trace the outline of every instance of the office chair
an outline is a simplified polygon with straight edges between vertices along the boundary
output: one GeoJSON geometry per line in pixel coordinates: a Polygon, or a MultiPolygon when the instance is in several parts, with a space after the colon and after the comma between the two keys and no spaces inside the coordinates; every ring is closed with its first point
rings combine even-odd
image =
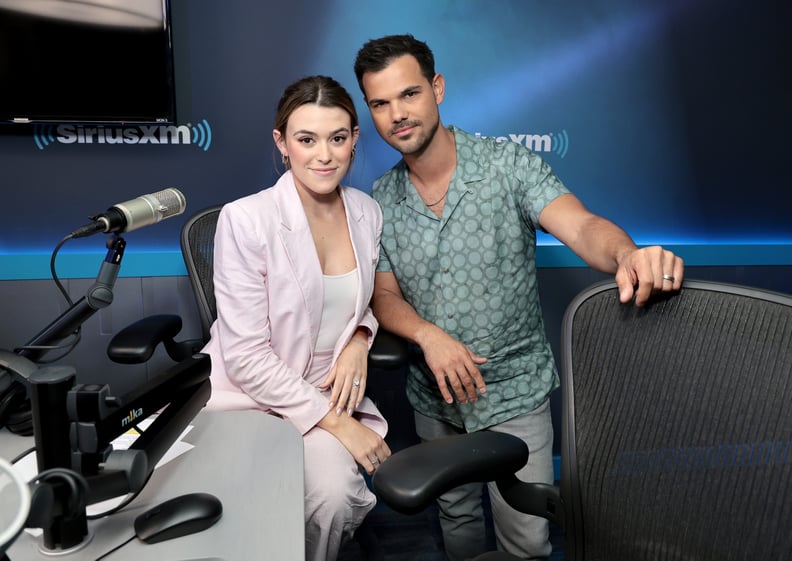
{"type": "MultiPolygon", "coordinates": [[[[506,481],[498,486],[510,504],[518,510],[550,519],[565,531],[564,555],[567,560],[637,561],[660,560],[733,561],[792,559],[792,414],[792,296],[724,283],[686,280],[680,293],[658,296],[643,308],[620,304],[615,282],[598,283],[579,294],[566,310],[562,328],[562,463],[560,487],[506,481]]],[[[397,511],[412,512],[429,504],[437,494],[464,481],[498,480],[485,473],[467,473],[455,479],[435,467],[438,462],[451,465],[467,462],[474,448],[489,445],[487,438],[499,438],[499,445],[509,448],[501,434],[482,432],[477,443],[467,444],[468,434],[437,447],[430,442],[397,453],[380,467],[372,480],[379,497],[397,511]]],[[[505,553],[485,553],[480,559],[515,559],[505,553]]]]}
{"type": "MultiPolygon", "coordinates": [[[[178,315],[164,314],[145,317],[118,332],[110,342],[107,352],[111,359],[120,363],[143,363],[150,359],[159,344],[163,344],[169,356],[178,363],[200,350],[209,339],[210,328],[217,316],[213,282],[214,240],[217,221],[222,205],[215,205],[198,211],[187,220],[181,230],[180,244],[182,254],[195,296],[201,324],[202,339],[175,340],[182,327],[182,320],[178,315]]],[[[369,353],[369,363],[372,368],[389,369],[396,368],[405,363],[407,350],[404,341],[380,329],[369,353]]]]}
{"type": "Polygon", "coordinates": [[[145,317],[119,331],[113,338],[108,347],[108,354],[113,361],[121,363],[143,363],[150,359],[159,344],[163,344],[168,355],[174,360],[178,362],[199,351],[209,339],[210,328],[216,317],[216,308],[213,286],[213,257],[214,237],[217,220],[222,204],[200,210],[189,218],[182,227],[180,239],[181,251],[196,300],[201,327],[201,338],[179,341],[175,339],[182,328],[182,319],[179,315],[162,314],[145,317]]]}

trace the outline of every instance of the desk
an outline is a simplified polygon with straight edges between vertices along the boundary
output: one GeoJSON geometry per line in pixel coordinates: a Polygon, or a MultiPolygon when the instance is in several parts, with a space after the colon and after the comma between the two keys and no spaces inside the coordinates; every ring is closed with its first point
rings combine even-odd
{"type": "MultiPolygon", "coordinates": [[[[183,440],[196,446],[157,469],[139,496],[129,505],[117,513],[99,520],[89,521],[89,531],[94,534],[90,543],[78,551],[65,555],[44,555],[39,550],[39,539],[24,531],[7,552],[10,561],[67,560],[91,561],[132,536],[134,519],[147,509],[167,499],[189,492],[206,492],[216,495],[223,503],[223,516],[215,525],[202,532],[154,544],[147,544],[135,539],[107,557],[106,561],[140,560],[153,561],[202,560],[209,561],[254,561],[259,560],[304,561],[303,449],[300,434],[290,423],[264,413],[252,411],[217,412],[202,411],[193,421],[193,428],[183,440]]],[[[33,444],[33,439],[16,436],[4,430],[0,432],[0,455],[9,460],[33,444]]]]}

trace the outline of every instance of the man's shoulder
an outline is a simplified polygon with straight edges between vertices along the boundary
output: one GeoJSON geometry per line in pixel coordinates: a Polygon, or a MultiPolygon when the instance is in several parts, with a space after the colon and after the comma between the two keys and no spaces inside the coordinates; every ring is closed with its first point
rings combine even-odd
{"type": "Polygon", "coordinates": [[[381,204],[387,201],[396,200],[402,197],[406,188],[405,182],[407,177],[405,160],[400,160],[389,170],[374,181],[372,188],[372,197],[381,204]]]}
{"type": "Polygon", "coordinates": [[[528,148],[521,144],[500,138],[484,136],[479,133],[472,134],[453,125],[448,128],[454,132],[458,151],[467,149],[476,154],[486,155],[507,153],[510,154],[515,154],[523,152],[528,153],[532,152],[528,148]]]}
{"type": "Polygon", "coordinates": [[[455,127],[451,127],[455,134],[459,158],[466,161],[467,169],[471,169],[472,166],[478,165],[480,173],[489,174],[493,169],[503,173],[512,173],[521,170],[538,169],[546,164],[543,158],[524,145],[502,137],[491,137],[483,136],[477,133],[474,135],[455,127]]]}

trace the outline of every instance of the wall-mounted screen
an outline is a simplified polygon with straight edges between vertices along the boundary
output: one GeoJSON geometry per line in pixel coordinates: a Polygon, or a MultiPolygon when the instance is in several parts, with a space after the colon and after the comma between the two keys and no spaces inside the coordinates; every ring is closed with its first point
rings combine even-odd
{"type": "Polygon", "coordinates": [[[0,122],[23,123],[49,122],[104,123],[175,123],[175,109],[172,47],[168,0],[0,0],[0,122]]]}

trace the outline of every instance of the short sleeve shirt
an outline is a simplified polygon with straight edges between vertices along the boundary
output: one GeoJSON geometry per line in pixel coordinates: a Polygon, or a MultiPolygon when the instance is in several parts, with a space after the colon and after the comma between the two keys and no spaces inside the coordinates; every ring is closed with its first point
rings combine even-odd
{"type": "Polygon", "coordinates": [[[374,183],[372,194],[382,207],[384,223],[378,272],[393,272],[406,299],[420,315],[489,360],[479,368],[488,387],[475,403],[445,403],[435,379],[419,355],[411,361],[407,382],[407,397],[416,411],[470,431],[483,429],[536,409],[559,384],[555,363],[544,329],[536,281],[536,230],[540,213],[555,198],[569,192],[541,157],[520,144],[476,137],[451,126],[456,141],[457,165],[451,181],[441,219],[424,204],[409,178],[408,169],[403,160],[374,183]]]}

